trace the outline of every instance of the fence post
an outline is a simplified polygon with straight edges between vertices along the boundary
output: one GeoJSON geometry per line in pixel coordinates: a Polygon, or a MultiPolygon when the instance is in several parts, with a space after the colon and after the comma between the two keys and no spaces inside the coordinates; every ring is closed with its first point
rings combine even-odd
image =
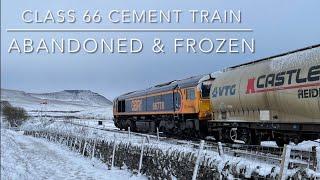
{"type": "Polygon", "coordinates": [[[220,142],[218,142],[218,150],[219,156],[220,156],[224,155],[222,143],[220,142]]]}
{"type": "Polygon", "coordinates": [[[73,137],[70,137],[69,144],[70,151],[71,149],[72,151],[73,141],[74,140],[73,137]]]}
{"type": "Polygon", "coordinates": [[[70,142],[69,144],[70,137],[71,136],[67,135],[67,144],[68,148],[69,146],[70,142]]]}
{"type": "Polygon", "coordinates": [[[130,125],[128,128],[128,134],[129,142],[131,140],[131,136],[130,125]]]}
{"type": "Polygon", "coordinates": [[[141,172],[142,165],[143,155],[145,140],[145,136],[143,139],[141,151],[140,157],[139,166],[138,172],[141,173],[140,170],[141,172]]]}
{"type": "Polygon", "coordinates": [[[291,146],[289,145],[284,145],[282,157],[280,171],[280,178],[281,180],[285,180],[286,176],[286,174],[288,167],[290,159],[291,150],[291,146]]]}
{"type": "Polygon", "coordinates": [[[84,156],[87,144],[87,141],[85,140],[84,146],[82,154],[84,156]]]}
{"type": "Polygon", "coordinates": [[[73,149],[73,141],[74,141],[73,137],[70,137],[69,143],[69,147],[72,152],[73,149]]]}
{"type": "Polygon", "coordinates": [[[79,143],[79,147],[78,151],[81,155],[81,150],[82,140],[80,138],[79,143]]]}
{"type": "Polygon", "coordinates": [[[311,155],[312,162],[309,162],[310,165],[311,163],[312,171],[313,169],[316,173],[317,167],[317,158],[316,154],[317,154],[316,150],[316,146],[312,146],[311,148],[311,152],[308,154],[312,154],[311,155]]]}
{"type": "Polygon", "coordinates": [[[315,148],[316,152],[316,156],[315,154],[316,162],[316,172],[319,172],[320,174],[320,160],[319,162],[320,158],[320,147],[317,147],[315,148]]]}
{"type": "Polygon", "coordinates": [[[96,138],[94,141],[92,153],[92,158],[91,156],[92,160],[94,158],[95,150],[96,142],[96,138]]]}
{"type": "Polygon", "coordinates": [[[71,151],[73,151],[73,142],[75,138],[76,137],[70,137],[70,145],[69,146],[71,151]]]}
{"type": "Polygon", "coordinates": [[[77,140],[77,139],[76,136],[72,145],[72,151],[76,151],[75,150],[76,146],[75,148],[77,140]]]}
{"type": "Polygon", "coordinates": [[[157,129],[157,141],[159,141],[159,128],[157,127],[156,131],[157,129]]]}
{"type": "Polygon", "coordinates": [[[114,165],[115,152],[116,148],[116,141],[114,140],[113,150],[112,155],[111,169],[113,169],[114,165]]]}
{"type": "Polygon", "coordinates": [[[204,140],[201,140],[199,150],[198,152],[196,161],[193,173],[192,180],[196,180],[197,175],[198,171],[198,169],[201,157],[204,144],[204,140]]]}

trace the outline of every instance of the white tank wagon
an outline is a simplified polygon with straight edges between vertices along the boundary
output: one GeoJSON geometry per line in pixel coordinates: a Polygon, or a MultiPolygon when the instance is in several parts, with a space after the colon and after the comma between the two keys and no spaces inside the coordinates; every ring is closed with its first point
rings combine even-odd
{"type": "Polygon", "coordinates": [[[209,130],[214,133],[215,137],[220,140],[229,141],[241,140],[251,144],[259,144],[261,140],[275,140],[279,146],[290,141],[297,143],[303,140],[320,138],[320,45],[317,45],[252,62],[229,68],[214,79],[211,89],[212,120],[209,123],[209,130]]]}

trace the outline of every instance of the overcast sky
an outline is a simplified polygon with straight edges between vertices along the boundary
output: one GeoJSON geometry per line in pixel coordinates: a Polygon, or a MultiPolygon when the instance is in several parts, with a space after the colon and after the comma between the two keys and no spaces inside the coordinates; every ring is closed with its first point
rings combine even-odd
{"type": "Polygon", "coordinates": [[[85,89],[100,93],[110,99],[125,92],[148,87],[158,83],[216,71],[226,67],[304,47],[320,43],[320,21],[319,14],[320,0],[305,1],[297,0],[269,0],[259,1],[205,0],[201,1],[191,0],[180,1],[176,0],[149,0],[127,1],[123,0],[111,1],[104,1],[92,0],[88,1],[68,0],[45,1],[39,0],[22,1],[18,0],[1,0],[1,88],[24,90],[28,92],[43,92],[58,91],[68,89],[85,89]],[[194,54],[181,53],[177,54],[168,52],[161,55],[155,55],[148,50],[138,54],[115,54],[111,55],[98,53],[94,54],[42,54],[21,55],[7,53],[9,45],[14,37],[18,39],[29,38],[33,39],[46,38],[74,38],[83,39],[92,37],[97,39],[104,38],[117,38],[121,37],[142,39],[145,43],[145,48],[150,48],[154,37],[170,40],[175,37],[180,38],[192,37],[198,39],[206,37],[213,38],[256,38],[256,52],[252,54],[204,54],[200,53],[194,54]],[[99,9],[103,10],[118,9],[132,9],[141,10],[156,9],[160,10],[177,9],[187,10],[192,9],[223,10],[227,9],[242,10],[242,21],[240,25],[231,24],[227,25],[215,24],[194,24],[183,21],[178,25],[167,25],[163,24],[153,25],[133,25],[119,26],[107,24],[91,25],[76,24],[66,26],[59,24],[39,24],[33,25],[22,23],[20,16],[24,9],[38,10],[43,13],[47,10],[72,9],[79,11],[86,9],[99,9]],[[72,33],[10,33],[5,31],[6,28],[35,28],[43,28],[126,28],[221,28],[225,27],[234,28],[252,28],[254,32],[244,33],[219,33],[215,32],[201,33],[175,33],[171,32],[155,33],[72,33]]]}

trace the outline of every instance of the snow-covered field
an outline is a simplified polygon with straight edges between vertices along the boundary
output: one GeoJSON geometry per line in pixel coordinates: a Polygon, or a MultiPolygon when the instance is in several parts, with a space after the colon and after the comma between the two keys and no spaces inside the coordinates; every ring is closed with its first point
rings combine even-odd
{"type": "Polygon", "coordinates": [[[1,180],[15,180],[28,179],[32,180],[43,179],[116,179],[120,180],[133,179],[148,179],[145,177],[132,175],[128,170],[117,170],[119,169],[108,170],[107,166],[98,160],[85,158],[61,145],[46,141],[47,140],[22,135],[22,133],[11,131],[12,130],[1,129],[1,180]]]}

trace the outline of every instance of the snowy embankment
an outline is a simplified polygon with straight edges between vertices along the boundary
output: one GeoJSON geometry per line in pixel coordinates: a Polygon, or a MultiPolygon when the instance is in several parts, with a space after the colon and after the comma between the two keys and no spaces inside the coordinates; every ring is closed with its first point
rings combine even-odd
{"type": "MultiPolygon", "coordinates": [[[[242,176],[248,178],[252,177],[277,178],[280,170],[280,161],[278,164],[274,161],[268,161],[257,158],[257,156],[243,156],[238,157],[228,153],[219,156],[218,150],[213,147],[206,145],[204,149],[202,161],[206,161],[211,163],[219,173],[224,174],[228,177],[235,177],[232,175],[242,176]]],[[[54,134],[60,134],[64,136],[74,136],[79,137],[76,139],[86,139],[97,140],[101,142],[111,143],[116,142],[116,144],[128,144],[137,148],[141,147],[143,137],[131,134],[131,136],[125,133],[105,131],[76,125],[61,121],[41,121],[34,119],[23,125],[22,129],[28,131],[46,132],[54,134]]],[[[194,155],[198,152],[199,148],[198,146],[194,146],[194,143],[185,141],[183,144],[170,141],[163,139],[159,141],[155,138],[150,138],[145,145],[147,149],[157,149],[168,154],[170,157],[170,153],[174,154],[178,152],[183,154],[190,153],[194,155]]],[[[302,148],[305,149],[309,149],[315,145],[320,145],[316,142],[303,142],[302,144],[294,147],[294,149],[302,148]]],[[[309,177],[314,175],[319,176],[314,171],[302,168],[302,173],[305,169],[309,177]]],[[[296,172],[300,170],[300,168],[296,168],[289,171],[287,175],[294,176],[296,172]]],[[[190,170],[194,169],[191,165],[189,169],[190,170]]],[[[158,161],[156,158],[152,161],[158,161]]]]}
{"type": "MultiPolygon", "coordinates": [[[[61,121],[41,122],[35,119],[27,123],[22,127],[23,130],[30,131],[37,131],[53,133],[64,134],[68,134],[71,136],[76,136],[80,139],[95,139],[107,142],[112,142],[116,141],[117,144],[130,144],[137,147],[141,147],[143,137],[133,135],[129,138],[127,134],[123,134],[121,133],[104,131],[85,127],[77,126],[67,123],[61,121]]],[[[202,161],[207,161],[214,164],[213,165],[217,168],[218,172],[228,174],[225,176],[233,176],[230,174],[239,173],[241,170],[245,177],[249,178],[254,174],[260,177],[265,177],[271,174],[274,176],[279,173],[279,167],[277,165],[256,159],[245,158],[241,157],[235,157],[227,154],[220,156],[216,149],[209,148],[205,148],[203,152],[203,156],[202,161]]],[[[173,152],[174,153],[180,152],[181,153],[187,153],[196,154],[199,148],[189,144],[178,145],[164,140],[160,141],[151,138],[150,140],[146,142],[146,147],[160,150],[167,153],[173,152]]],[[[189,170],[193,170],[193,167],[189,167],[189,170]]]]}
{"type": "Polygon", "coordinates": [[[119,179],[117,180],[125,179],[147,179],[142,176],[133,176],[129,171],[113,169],[114,170],[107,170],[108,168],[106,165],[95,159],[91,160],[71,151],[64,146],[46,141],[46,140],[23,135],[20,133],[5,129],[1,129],[1,180],[14,179],[119,179]]]}

